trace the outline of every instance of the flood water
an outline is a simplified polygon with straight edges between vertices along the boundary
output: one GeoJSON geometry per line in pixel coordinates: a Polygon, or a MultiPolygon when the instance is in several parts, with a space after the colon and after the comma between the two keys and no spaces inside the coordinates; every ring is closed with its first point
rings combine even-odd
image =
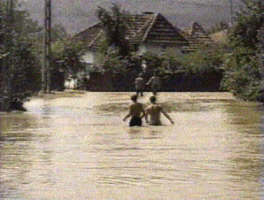
{"type": "MultiPolygon", "coordinates": [[[[148,126],[130,128],[122,120],[127,111],[131,93],[94,93],[88,92],[70,97],[65,97],[46,99],[35,98],[25,104],[29,112],[0,113],[0,200],[7,200],[148,200],[202,200],[206,199],[215,200],[255,200],[264,199],[264,136],[263,109],[260,105],[236,100],[228,93],[158,93],[158,102],[162,104],[176,123],[172,125],[163,117],[163,126],[148,126]]],[[[138,100],[147,105],[151,93],[146,93],[144,97],[138,100]]]]}

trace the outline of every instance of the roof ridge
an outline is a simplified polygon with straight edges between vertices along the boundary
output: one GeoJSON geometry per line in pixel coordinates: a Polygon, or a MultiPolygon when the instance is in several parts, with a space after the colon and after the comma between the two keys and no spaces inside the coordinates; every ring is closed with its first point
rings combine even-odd
{"type": "Polygon", "coordinates": [[[187,41],[184,35],[183,36],[183,31],[175,25],[172,24],[167,18],[162,15],[160,16],[163,17],[163,18],[168,24],[175,32],[176,33],[181,37],[182,37],[183,40],[187,41]]]}
{"type": "Polygon", "coordinates": [[[88,46],[88,47],[92,47],[92,46],[96,41],[103,33],[103,30],[100,30],[99,32],[94,39],[95,40],[92,40],[88,46]]]}
{"type": "Polygon", "coordinates": [[[148,27],[148,26],[151,20],[152,22],[153,18],[152,18],[148,20],[144,23],[144,25],[136,32],[139,33],[147,27],[148,27]]]}
{"type": "Polygon", "coordinates": [[[148,35],[156,20],[159,14],[160,13],[155,13],[153,17],[152,22],[151,21],[150,25],[146,31],[143,37],[142,41],[145,41],[148,35]]]}
{"type": "Polygon", "coordinates": [[[101,22],[96,22],[98,23],[95,23],[87,28],[86,28],[73,36],[73,37],[77,37],[88,30],[101,24],[101,22]]]}

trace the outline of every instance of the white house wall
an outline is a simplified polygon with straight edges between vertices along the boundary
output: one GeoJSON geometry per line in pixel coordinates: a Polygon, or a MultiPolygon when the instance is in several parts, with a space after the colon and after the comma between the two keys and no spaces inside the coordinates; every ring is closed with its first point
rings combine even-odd
{"type": "MultiPolygon", "coordinates": [[[[146,52],[150,52],[157,55],[162,55],[160,54],[166,53],[173,56],[180,55],[182,55],[181,48],[182,47],[170,47],[160,46],[148,44],[143,44],[139,46],[138,50],[138,54],[141,55],[145,54],[146,52]]],[[[100,56],[100,53],[92,51],[87,51],[82,57],[82,61],[87,64],[92,65],[98,64],[101,63],[102,56],[100,56]]]]}
{"type": "Polygon", "coordinates": [[[81,61],[89,65],[90,66],[97,65],[101,63],[102,63],[102,54],[100,52],[92,51],[87,51],[82,57],[81,59],[83,60],[81,61]]]}
{"type": "Polygon", "coordinates": [[[87,52],[83,55],[81,59],[84,60],[82,61],[88,64],[94,64],[95,60],[95,53],[93,51],[89,51],[87,52]]]}
{"type": "Polygon", "coordinates": [[[141,55],[145,54],[147,51],[147,46],[145,45],[140,45],[138,48],[138,54],[141,55]]]}
{"type": "Polygon", "coordinates": [[[162,55],[160,54],[166,53],[176,55],[182,55],[181,47],[172,47],[160,46],[148,44],[142,44],[144,45],[140,45],[138,49],[138,54],[141,55],[142,55],[147,52],[150,52],[157,55],[162,55]]]}

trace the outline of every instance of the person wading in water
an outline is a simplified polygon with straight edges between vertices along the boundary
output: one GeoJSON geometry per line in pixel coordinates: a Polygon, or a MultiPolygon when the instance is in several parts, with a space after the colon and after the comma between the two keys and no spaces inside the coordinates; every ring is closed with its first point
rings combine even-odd
{"type": "Polygon", "coordinates": [[[174,124],[174,122],[171,118],[163,109],[160,105],[156,104],[156,98],[155,96],[151,96],[150,99],[151,105],[149,105],[146,109],[145,113],[145,117],[146,123],[149,123],[151,125],[162,125],[160,118],[160,114],[162,113],[171,123],[172,124],[174,124]],[[150,123],[148,120],[148,116],[150,116],[150,123]]]}
{"type": "Polygon", "coordinates": [[[132,95],[131,97],[132,103],[129,108],[129,112],[123,119],[123,121],[126,121],[127,118],[131,117],[129,124],[129,126],[141,126],[142,124],[142,119],[145,115],[145,110],[144,112],[143,104],[137,102],[137,95],[132,95]]]}
{"type": "Polygon", "coordinates": [[[143,96],[144,84],[144,80],[142,76],[142,74],[141,72],[135,80],[135,87],[137,96],[139,96],[139,93],[142,97],[143,96]]]}
{"type": "Polygon", "coordinates": [[[151,88],[153,95],[156,95],[157,93],[161,88],[161,81],[157,74],[157,72],[154,73],[154,74],[147,83],[146,85],[151,87],[151,88]]]}

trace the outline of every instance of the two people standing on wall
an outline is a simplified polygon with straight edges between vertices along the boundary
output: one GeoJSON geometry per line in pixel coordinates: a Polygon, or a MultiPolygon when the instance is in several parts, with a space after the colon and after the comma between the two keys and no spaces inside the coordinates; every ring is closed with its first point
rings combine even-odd
{"type": "Polygon", "coordinates": [[[143,75],[141,72],[139,75],[135,80],[135,83],[136,93],[138,97],[139,95],[143,96],[143,91],[145,90],[145,86],[146,86],[150,87],[153,94],[154,95],[156,95],[159,90],[160,92],[161,86],[161,82],[160,78],[157,74],[157,72],[154,72],[153,76],[149,79],[149,81],[145,84],[143,77],[143,75]]]}

